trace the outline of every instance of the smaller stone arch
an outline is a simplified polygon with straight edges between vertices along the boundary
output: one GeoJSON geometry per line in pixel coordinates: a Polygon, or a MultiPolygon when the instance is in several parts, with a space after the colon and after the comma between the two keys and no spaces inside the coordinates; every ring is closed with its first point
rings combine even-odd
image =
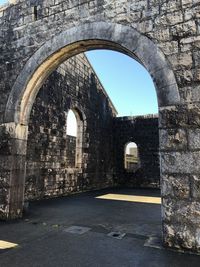
{"type": "Polygon", "coordinates": [[[130,141],[126,143],[124,147],[124,169],[128,172],[134,172],[138,169],[140,165],[140,161],[139,150],[137,143],[132,141],[130,141]]]}

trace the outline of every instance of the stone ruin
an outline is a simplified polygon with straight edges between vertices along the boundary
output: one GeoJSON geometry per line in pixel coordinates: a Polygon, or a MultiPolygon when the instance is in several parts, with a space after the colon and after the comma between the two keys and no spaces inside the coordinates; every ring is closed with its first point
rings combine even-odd
{"type": "MultiPolygon", "coordinates": [[[[163,244],[170,247],[200,252],[200,129],[200,5],[199,0],[96,0],[84,1],[72,0],[68,1],[58,0],[17,0],[0,8],[0,90],[1,94],[0,105],[0,215],[2,219],[21,218],[25,199],[59,195],[75,191],[88,190],[126,183],[132,185],[138,185],[138,178],[131,179],[127,174],[122,182],[123,169],[120,156],[123,145],[118,138],[121,134],[126,142],[125,133],[130,141],[143,142],[138,133],[140,126],[145,133],[155,135],[155,141],[151,144],[152,154],[155,160],[151,161],[142,156],[145,164],[153,166],[155,177],[149,176],[142,170],[141,186],[153,185],[159,186],[158,178],[160,178],[162,205],[163,244]],[[91,69],[77,70],[80,77],[85,72],[85,78],[75,81],[73,77],[73,71],[67,74],[72,77],[66,85],[66,90],[62,90],[65,80],[64,69],[60,70],[66,60],[85,51],[98,48],[111,49],[121,52],[137,60],[148,70],[155,84],[159,109],[158,119],[154,117],[140,118],[116,118],[116,111],[101,85],[91,69]],[[69,108],[74,110],[77,116],[81,135],[77,136],[76,141],[65,136],[65,116],[69,108]],[[77,168],[70,167],[70,160],[67,164],[67,148],[69,143],[79,151],[76,156],[77,168]],[[159,132],[147,130],[158,125],[159,132]],[[41,112],[44,119],[42,125],[38,116],[41,112]],[[40,139],[39,147],[35,147],[35,142],[40,139]],[[47,77],[51,83],[49,87],[47,77]],[[57,164],[53,164],[56,159],[57,164]]],[[[83,65],[87,65],[85,57],[80,55],[83,65]]]]}

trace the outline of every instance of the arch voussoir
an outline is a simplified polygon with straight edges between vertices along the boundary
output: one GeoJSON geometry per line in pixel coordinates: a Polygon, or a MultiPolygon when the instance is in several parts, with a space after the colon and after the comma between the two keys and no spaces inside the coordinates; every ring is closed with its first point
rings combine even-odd
{"type": "MultiPolygon", "coordinates": [[[[94,49],[98,47],[115,49],[125,53],[142,62],[146,69],[148,70],[156,84],[156,87],[159,105],[164,106],[164,105],[168,106],[172,104],[177,104],[180,100],[178,89],[174,75],[164,55],[152,41],[131,27],[118,24],[102,22],[95,22],[84,24],[78,27],[74,27],[67,30],[52,38],[39,48],[27,62],[17,79],[13,87],[6,107],[5,118],[6,121],[13,120],[23,124],[28,122],[29,115],[24,112],[24,106],[22,109],[23,98],[27,90],[30,90],[30,97],[32,97],[32,104],[34,101],[34,97],[37,95],[32,93],[34,89],[43,83],[47,75],[44,75],[44,72],[51,73],[58,65],[71,56],[89,49],[94,49]],[[165,88],[166,93],[165,96],[160,99],[162,92],[161,88],[165,88]],[[169,96],[173,94],[173,99],[169,96]],[[35,81],[31,80],[34,76],[35,81]],[[34,83],[38,85],[34,87],[34,83]],[[14,110],[10,105],[14,106],[14,110]],[[19,117],[19,113],[23,113],[19,117]],[[38,77],[35,76],[37,72],[38,77]],[[169,87],[173,84],[173,87],[169,87]]],[[[30,112],[31,108],[27,108],[27,112],[30,112]]],[[[31,101],[26,101],[30,106],[31,101]]]]}

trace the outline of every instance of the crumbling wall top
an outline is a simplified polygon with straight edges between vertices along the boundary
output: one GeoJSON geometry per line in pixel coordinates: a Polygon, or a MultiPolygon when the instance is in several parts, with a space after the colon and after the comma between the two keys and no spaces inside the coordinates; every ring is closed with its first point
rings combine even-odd
{"type": "Polygon", "coordinates": [[[158,114],[147,114],[145,115],[140,115],[132,116],[128,116],[116,117],[115,119],[119,121],[129,121],[137,119],[158,119],[158,114]]]}

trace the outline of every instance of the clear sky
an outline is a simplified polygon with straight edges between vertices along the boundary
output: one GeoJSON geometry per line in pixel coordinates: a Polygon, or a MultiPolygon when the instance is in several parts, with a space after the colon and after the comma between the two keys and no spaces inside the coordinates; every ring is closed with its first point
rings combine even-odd
{"type": "Polygon", "coordinates": [[[0,0],[0,5],[3,4],[7,3],[9,1],[7,0],[0,0]]]}
{"type": "Polygon", "coordinates": [[[129,116],[149,114],[158,113],[158,109],[156,93],[154,85],[151,77],[144,67],[136,61],[128,56],[118,52],[106,50],[94,50],[86,53],[89,60],[97,74],[118,112],[118,116],[129,116]]]}
{"type": "MultiPolygon", "coordinates": [[[[149,114],[156,113],[158,112],[157,100],[155,88],[150,75],[143,66],[133,59],[123,54],[114,51],[106,50],[94,50],[86,53],[87,56],[94,69],[118,112],[118,116],[129,116],[149,114]]],[[[76,119],[73,112],[69,112],[67,120],[68,121],[67,134],[74,136],[76,136],[77,125],[76,124],[76,119]]],[[[131,147],[135,147],[131,144],[129,144],[128,149],[131,147]]]]}

